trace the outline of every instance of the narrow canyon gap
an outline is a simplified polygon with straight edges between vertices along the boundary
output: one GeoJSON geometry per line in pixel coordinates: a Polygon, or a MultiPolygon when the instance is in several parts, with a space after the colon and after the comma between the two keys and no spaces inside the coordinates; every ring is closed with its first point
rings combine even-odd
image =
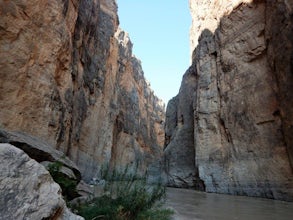
{"type": "Polygon", "coordinates": [[[132,44],[126,32],[119,29],[116,0],[54,0],[8,1],[0,0],[0,111],[1,135],[8,131],[19,131],[28,138],[42,140],[55,149],[62,152],[77,164],[83,180],[89,181],[98,174],[100,167],[106,163],[120,167],[130,164],[140,163],[140,171],[149,171],[154,179],[165,173],[169,185],[179,187],[189,187],[213,192],[263,197],[293,201],[293,178],[292,174],[293,144],[293,70],[293,31],[292,0],[225,1],[190,0],[190,7],[193,20],[191,31],[192,65],[184,75],[179,94],[168,103],[164,132],[165,116],[163,105],[145,81],[140,61],[132,55],[132,44]]]}

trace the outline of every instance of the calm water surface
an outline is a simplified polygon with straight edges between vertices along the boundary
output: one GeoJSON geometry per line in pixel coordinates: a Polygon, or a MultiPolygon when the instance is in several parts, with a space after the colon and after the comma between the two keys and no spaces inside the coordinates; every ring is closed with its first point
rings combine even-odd
{"type": "Polygon", "coordinates": [[[166,205],[174,209],[175,211],[174,219],[177,220],[293,220],[293,203],[266,199],[237,196],[224,195],[199,192],[191,190],[182,189],[168,188],[167,193],[167,200],[166,205]]]}

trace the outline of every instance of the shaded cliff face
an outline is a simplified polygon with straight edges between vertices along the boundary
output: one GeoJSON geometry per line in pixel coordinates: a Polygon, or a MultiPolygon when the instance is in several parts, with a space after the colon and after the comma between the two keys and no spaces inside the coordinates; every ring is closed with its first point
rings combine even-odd
{"type": "Polygon", "coordinates": [[[196,1],[190,0],[190,6],[193,18],[193,25],[191,29],[191,47],[195,48],[192,58],[193,64],[184,76],[180,91],[177,97],[168,104],[166,116],[166,144],[165,153],[166,171],[170,185],[186,186],[186,182],[191,183],[190,178],[186,176],[185,170],[192,171],[193,187],[202,188],[198,183],[203,183],[206,191],[273,198],[280,199],[293,200],[292,150],[293,126],[292,114],[293,106],[293,98],[292,94],[293,84],[292,68],[293,46],[292,29],[293,21],[292,11],[293,5],[285,1],[257,1],[253,2],[235,1],[219,1],[196,1]],[[181,152],[176,156],[169,152],[181,152]],[[182,137],[186,142],[178,142],[182,137]],[[189,155],[194,151],[193,158],[189,155]],[[193,130],[194,134],[187,134],[193,130]],[[183,127],[187,130],[182,132],[183,127]]]}
{"type": "Polygon", "coordinates": [[[170,186],[191,188],[195,187],[198,189],[204,189],[202,182],[198,177],[198,171],[195,165],[195,158],[194,137],[193,139],[194,131],[193,106],[194,95],[193,95],[196,89],[196,78],[194,66],[191,66],[184,75],[179,93],[179,94],[170,101],[167,106],[165,132],[166,137],[165,142],[166,147],[164,151],[164,161],[167,171],[167,179],[170,186]]]}
{"type": "Polygon", "coordinates": [[[164,140],[163,124],[164,116],[164,107],[150,89],[144,78],[140,63],[132,54],[132,46],[127,34],[118,29],[117,6],[114,0],[86,1],[64,0],[42,1],[34,0],[30,1],[0,1],[0,11],[1,15],[0,24],[0,117],[1,127],[10,130],[19,130],[41,138],[70,157],[80,167],[84,179],[88,180],[96,175],[100,166],[105,163],[119,166],[125,164],[141,161],[141,168],[146,169],[153,160],[160,157],[164,140]]]}

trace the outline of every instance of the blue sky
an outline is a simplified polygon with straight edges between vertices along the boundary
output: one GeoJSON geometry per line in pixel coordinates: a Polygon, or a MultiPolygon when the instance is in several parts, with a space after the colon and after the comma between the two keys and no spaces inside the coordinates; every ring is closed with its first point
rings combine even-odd
{"type": "Polygon", "coordinates": [[[151,87],[157,96],[162,99],[165,103],[178,93],[183,75],[189,66],[190,57],[189,46],[189,31],[191,20],[189,9],[188,0],[117,0],[118,6],[118,12],[121,28],[129,33],[131,41],[134,45],[133,50],[134,55],[142,61],[142,65],[146,79],[151,82],[151,87]]]}

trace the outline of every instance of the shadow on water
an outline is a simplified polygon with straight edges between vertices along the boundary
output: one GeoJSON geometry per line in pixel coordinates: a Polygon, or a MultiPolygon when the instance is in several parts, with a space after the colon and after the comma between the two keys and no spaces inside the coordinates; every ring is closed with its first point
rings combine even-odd
{"type": "Polygon", "coordinates": [[[174,219],[179,220],[293,220],[293,202],[288,202],[258,198],[217,194],[200,192],[186,189],[168,188],[167,193],[167,200],[166,205],[174,209],[175,211],[174,219]]]}

